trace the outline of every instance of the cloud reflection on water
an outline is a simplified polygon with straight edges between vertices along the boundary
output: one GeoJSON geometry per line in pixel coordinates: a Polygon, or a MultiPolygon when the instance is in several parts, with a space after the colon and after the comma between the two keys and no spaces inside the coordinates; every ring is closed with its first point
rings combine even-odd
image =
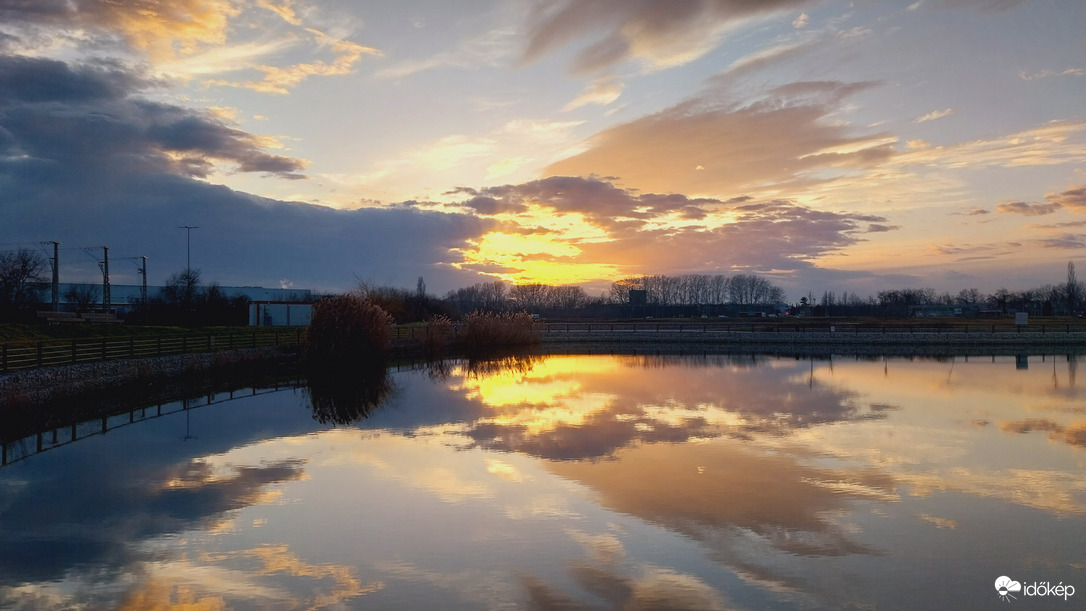
{"type": "Polygon", "coordinates": [[[888,406],[862,403],[855,392],[810,381],[797,373],[797,367],[755,366],[770,361],[744,356],[715,355],[699,357],[651,356],[553,356],[521,368],[478,373],[464,367],[452,369],[450,388],[491,409],[473,421],[467,434],[481,447],[491,450],[522,452],[543,458],[567,460],[610,456],[618,449],[637,443],[674,442],[727,435],[744,438],[756,433],[783,434],[793,429],[828,422],[882,418],[888,406]]]}
{"type": "Polygon", "coordinates": [[[0,557],[28,556],[28,563],[0,565],[0,603],[57,606],[91,600],[99,606],[172,604],[272,608],[439,603],[450,608],[497,608],[509,603],[570,608],[632,607],[743,608],[789,603],[839,606],[847,601],[889,607],[902,598],[887,574],[931,575],[932,566],[952,566],[962,581],[1008,568],[995,545],[1031,550],[1030,561],[1063,570],[1080,535],[1068,535],[1066,524],[1086,514],[1086,483],[1081,480],[1081,446],[1062,440],[1077,424],[1084,390],[1040,368],[1019,372],[1009,363],[918,361],[825,360],[705,355],[701,356],[556,356],[450,363],[444,368],[393,372],[376,395],[368,389],[348,390],[313,408],[321,389],[275,405],[272,397],[252,397],[245,418],[234,405],[193,410],[193,437],[181,442],[174,422],[147,422],[44,454],[0,471],[0,557]],[[66,599],[52,581],[79,586],[66,599]],[[996,543],[981,535],[994,529],[1002,534],[996,543]],[[365,410],[347,409],[358,396],[365,410]],[[47,555],[63,542],[65,554],[47,555]]]}

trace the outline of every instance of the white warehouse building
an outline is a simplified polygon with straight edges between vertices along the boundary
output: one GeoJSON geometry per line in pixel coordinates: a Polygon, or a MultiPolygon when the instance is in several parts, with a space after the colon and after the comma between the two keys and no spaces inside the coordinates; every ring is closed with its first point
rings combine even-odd
{"type": "Polygon", "coordinates": [[[306,303],[271,301],[253,301],[249,307],[249,326],[307,326],[311,323],[313,303],[306,303]]]}

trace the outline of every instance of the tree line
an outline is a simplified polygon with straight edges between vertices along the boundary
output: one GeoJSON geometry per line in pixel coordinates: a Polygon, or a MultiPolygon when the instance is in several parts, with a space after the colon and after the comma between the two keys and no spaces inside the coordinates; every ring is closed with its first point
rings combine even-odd
{"type": "MultiPolygon", "coordinates": [[[[863,297],[854,292],[823,291],[818,297],[812,292],[789,304],[783,289],[764,277],[753,274],[701,274],[629,276],[614,281],[600,296],[590,296],[580,286],[533,283],[512,285],[497,280],[455,289],[440,297],[429,294],[421,276],[414,291],[361,283],[356,293],[383,307],[397,322],[412,322],[442,316],[457,318],[477,310],[494,312],[523,311],[544,316],[612,316],[645,315],[635,306],[644,306],[667,315],[710,314],[760,307],[764,312],[785,308],[792,314],[810,316],[911,316],[917,306],[943,306],[963,308],[963,313],[1001,315],[1023,311],[1038,315],[1076,315],[1085,311],[1086,287],[1077,277],[1073,261],[1068,263],[1066,280],[1016,292],[1001,288],[987,295],[972,287],[953,293],[927,288],[888,289],[863,297]]],[[[171,275],[157,298],[138,314],[146,321],[164,323],[245,324],[249,300],[244,297],[228,297],[216,282],[201,286],[200,270],[187,270],[171,275]]],[[[28,249],[0,253],[0,314],[9,319],[13,313],[33,309],[49,286],[44,280],[49,266],[39,253],[28,249]]],[[[101,295],[95,284],[72,286],[64,296],[67,303],[90,309],[101,295]]]]}

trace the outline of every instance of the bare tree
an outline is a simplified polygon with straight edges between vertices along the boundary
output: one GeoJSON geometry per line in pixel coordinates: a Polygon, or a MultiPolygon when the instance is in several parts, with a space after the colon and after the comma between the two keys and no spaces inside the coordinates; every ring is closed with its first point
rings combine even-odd
{"type": "Polygon", "coordinates": [[[611,303],[618,304],[624,304],[629,303],[629,290],[641,290],[645,289],[643,277],[626,277],[612,283],[608,295],[611,303]]]}
{"type": "Polygon", "coordinates": [[[581,287],[569,285],[550,287],[548,294],[550,306],[556,309],[571,311],[584,307],[588,302],[588,295],[581,287]]]}
{"type": "Polygon", "coordinates": [[[63,296],[66,301],[70,303],[74,303],[79,311],[86,311],[91,309],[99,300],[101,292],[99,286],[94,284],[76,284],[70,286],[65,292],[63,296]]]}
{"type": "Polygon", "coordinates": [[[509,292],[509,298],[516,301],[516,308],[521,309],[531,312],[537,312],[542,309],[550,306],[549,302],[548,291],[554,287],[548,285],[537,283],[532,283],[513,286],[509,292]]]}
{"type": "Polygon", "coordinates": [[[199,269],[186,269],[186,270],[172,274],[168,279],[161,292],[162,298],[166,304],[177,307],[189,308],[194,307],[199,296],[199,285],[201,273],[199,269]]]}
{"type": "Polygon", "coordinates": [[[1069,261],[1067,267],[1067,281],[1065,291],[1064,290],[1069,314],[1074,315],[1078,313],[1079,305],[1083,298],[1084,288],[1082,283],[1078,281],[1073,260],[1069,261]]]}
{"type": "Polygon", "coordinates": [[[958,303],[968,305],[977,303],[981,297],[980,291],[976,288],[960,289],[956,299],[958,303]]]}
{"type": "Polygon", "coordinates": [[[478,283],[470,287],[460,288],[450,292],[446,297],[447,301],[463,313],[469,313],[475,310],[500,311],[506,307],[506,285],[500,280],[487,283],[478,283]]]}
{"type": "Polygon", "coordinates": [[[13,252],[0,253],[0,305],[9,306],[21,306],[36,303],[45,285],[42,278],[42,273],[47,265],[40,255],[30,249],[20,249],[13,252]]]}

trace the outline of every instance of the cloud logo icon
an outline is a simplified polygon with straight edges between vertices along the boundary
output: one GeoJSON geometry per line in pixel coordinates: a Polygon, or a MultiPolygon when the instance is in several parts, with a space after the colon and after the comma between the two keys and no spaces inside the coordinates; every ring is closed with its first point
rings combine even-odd
{"type": "Polygon", "coordinates": [[[1021,583],[1006,576],[1001,576],[995,580],[994,586],[998,593],[1000,598],[1007,602],[1011,599],[1016,598],[1012,593],[1021,592],[1022,588],[1021,583]]]}

